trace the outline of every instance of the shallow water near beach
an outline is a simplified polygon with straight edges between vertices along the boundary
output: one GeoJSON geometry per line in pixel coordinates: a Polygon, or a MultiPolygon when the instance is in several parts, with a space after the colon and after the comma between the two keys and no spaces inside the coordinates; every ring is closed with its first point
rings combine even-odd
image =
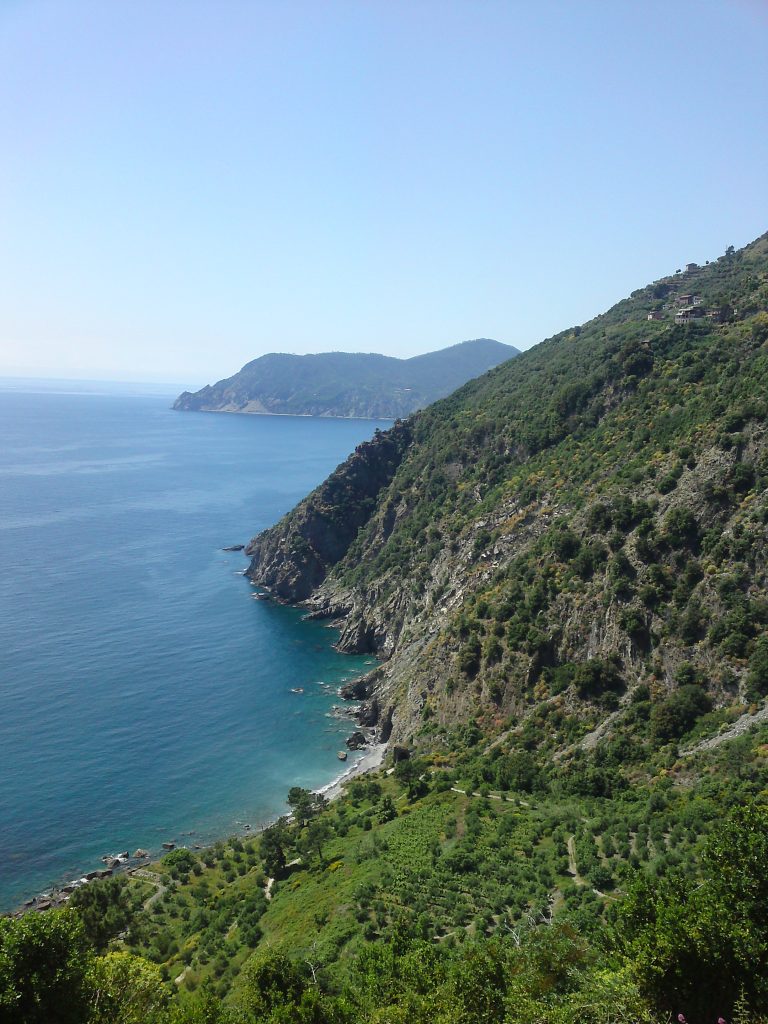
{"type": "Polygon", "coordinates": [[[242,554],[221,551],[274,523],[380,425],[374,422],[175,413],[169,409],[172,393],[138,393],[106,387],[85,392],[0,382],[0,909],[7,909],[44,888],[101,866],[101,855],[139,847],[157,851],[163,842],[203,843],[281,813],[289,786],[321,787],[343,770],[336,754],[353,726],[329,715],[340,683],[371,668],[370,659],[339,655],[331,646],[336,634],[322,623],[303,621],[298,611],[253,599],[253,588],[240,574],[247,564],[242,554]]]}

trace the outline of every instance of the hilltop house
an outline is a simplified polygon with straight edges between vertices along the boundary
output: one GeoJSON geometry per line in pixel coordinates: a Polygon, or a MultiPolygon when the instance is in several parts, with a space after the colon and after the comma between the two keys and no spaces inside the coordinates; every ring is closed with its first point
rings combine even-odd
{"type": "Polygon", "coordinates": [[[658,321],[664,319],[664,314],[662,310],[651,310],[647,315],[647,321],[658,321]]]}
{"type": "Polygon", "coordinates": [[[686,323],[696,319],[704,318],[705,314],[705,309],[700,305],[691,305],[681,309],[676,313],[675,320],[676,324],[686,323]]]}

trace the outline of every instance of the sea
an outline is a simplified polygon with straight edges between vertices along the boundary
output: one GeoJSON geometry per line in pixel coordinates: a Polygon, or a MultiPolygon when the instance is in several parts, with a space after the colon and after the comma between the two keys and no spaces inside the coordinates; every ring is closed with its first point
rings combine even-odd
{"type": "Polygon", "coordinates": [[[340,655],[332,646],[337,634],[326,623],[305,621],[300,611],[255,599],[243,553],[223,551],[275,523],[383,422],[173,412],[171,387],[0,380],[0,910],[11,909],[33,895],[102,867],[102,856],[142,848],[157,854],[165,842],[199,846],[286,813],[286,793],[293,784],[316,789],[332,781],[344,767],[337,757],[352,724],[333,715],[340,685],[374,667],[370,658],[340,655]]]}

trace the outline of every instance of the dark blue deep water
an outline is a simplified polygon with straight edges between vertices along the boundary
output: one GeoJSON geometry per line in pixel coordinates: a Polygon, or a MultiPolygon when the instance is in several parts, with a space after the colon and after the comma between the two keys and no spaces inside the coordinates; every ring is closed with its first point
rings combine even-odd
{"type": "Polygon", "coordinates": [[[50,885],[100,866],[101,854],[142,847],[157,851],[163,841],[203,842],[282,812],[289,786],[321,787],[339,773],[338,750],[349,727],[328,714],[340,683],[368,668],[364,659],[340,656],[331,647],[335,635],[324,624],[303,622],[298,612],[252,599],[253,589],[241,575],[245,557],[219,550],[273,524],[376,428],[373,422],[174,413],[167,394],[34,393],[0,385],[0,910],[50,885]]]}

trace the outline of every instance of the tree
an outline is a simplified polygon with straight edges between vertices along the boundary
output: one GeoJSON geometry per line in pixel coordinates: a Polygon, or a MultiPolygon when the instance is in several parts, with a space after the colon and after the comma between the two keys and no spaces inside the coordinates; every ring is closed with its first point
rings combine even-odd
{"type": "Polygon", "coordinates": [[[597,658],[578,663],[575,668],[573,676],[573,682],[577,695],[584,699],[591,699],[610,691],[617,691],[622,688],[623,684],[615,656],[604,659],[597,658]]]}
{"type": "Polygon", "coordinates": [[[700,537],[700,528],[697,519],[690,510],[680,507],[676,507],[668,512],[664,520],[664,536],[669,545],[676,550],[687,547],[693,550],[697,548],[700,537]]]}
{"type": "Polygon", "coordinates": [[[175,1004],[172,1008],[169,1024],[234,1024],[234,1017],[222,1007],[221,1001],[214,991],[210,981],[206,979],[193,1000],[180,1004],[175,1004]]]}
{"type": "Polygon", "coordinates": [[[280,820],[266,829],[261,835],[260,850],[265,869],[270,876],[277,877],[281,874],[286,865],[286,853],[291,844],[291,836],[284,819],[280,820]]]}
{"type": "Polygon", "coordinates": [[[247,964],[243,973],[244,986],[242,1000],[245,1009],[258,1020],[266,1018],[275,1010],[285,1008],[299,1001],[306,987],[306,979],[297,965],[284,952],[271,949],[264,953],[255,955],[247,964]]]}
{"type": "Polygon", "coordinates": [[[683,685],[666,699],[653,707],[651,713],[651,724],[654,735],[661,740],[677,739],[690,729],[701,715],[711,710],[712,704],[706,692],[695,684],[683,685]]]}
{"type": "Polygon", "coordinates": [[[317,818],[313,818],[309,823],[304,841],[304,845],[307,851],[314,851],[321,862],[323,858],[323,844],[331,838],[333,831],[331,824],[324,816],[317,818]]]}
{"type": "Polygon", "coordinates": [[[83,923],[75,911],[68,909],[40,914],[29,913],[18,919],[0,919],[0,1023],[9,1024],[80,1024],[88,1018],[88,987],[85,979],[94,957],[88,946],[83,923]]]}
{"type": "Polygon", "coordinates": [[[167,996],[159,969],[154,965],[140,957],[123,952],[110,952],[104,956],[94,958],[88,973],[88,985],[90,989],[91,1012],[87,1019],[89,1024],[148,1024],[165,1019],[164,1012],[167,1002],[167,996]]]}
{"type": "Polygon", "coordinates": [[[410,758],[398,763],[395,769],[395,777],[401,785],[406,786],[408,798],[413,799],[422,794],[426,788],[422,779],[422,775],[424,771],[424,765],[422,761],[410,758]]]}
{"type": "Polygon", "coordinates": [[[177,848],[164,857],[162,862],[164,867],[170,872],[173,877],[177,877],[181,874],[188,874],[194,867],[199,862],[197,857],[189,850],[184,848],[177,848]]]}
{"type": "Polygon", "coordinates": [[[528,751],[523,750],[512,752],[505,757],[500,758],[496,770],[496,782],[499,788],[505,791],[516,790],[531,793],[537,784],[539,773],[538,768],[534,755],[528,751]]]}
{"type": "Polygon", "coordinates": [[[477,635],[472,634],[459,652],[459,666],[462,673],[470,677],[474,677],[477,673],[479,669],[481,660],[482,650],[480,641],[477,635]]]}
{"type": "Polygon", "coordinates": [[[397,817],[397,811],[391,796],[387,794],[381,800],[377,808],[377,818],[380,823],[384,823],[393,820],[397,817]]]}
{"type": "Polygon", "coordinates": [[[129,925],[131,910],[127,896],[127,883],[125,878],[119,877],[94,882],[75,890],[70,899],[70,907],[76,910],[84,925],[86,938],[98,952],[106,949],[109,940],[129,925]]]}
{"type": "Polygon", "coordinates": [[[768,637],[762,637],[757,642],[749,663],[749,671],[746,681],[747,687],[750,694],[761,696],[768,694],[768,637]]]}
{"type": "Polygon", "coordinates": [[[289,790],[287,801],[293,812],[295,819],[301,824],[305,823],[325,808],[327,801],[323,794],[314,793],[304,788],[295,786],[289,790]]]}
{"type": "Polygon", "coordinates": [[[718,1014],[729,1020],[735,1003],[743,992],[753,1013],[765,1014],[768,1008],[768,807],[751,805],[735,810],[708,840],[702,858],[703,878],[693,880],[675,872],[664,879],[640,877],[619,909],[615,934],[616,943],[643,991],[662,1011],[676,1013],[683,1009],[690,1019],[715,1019],[718,1014]]]}

